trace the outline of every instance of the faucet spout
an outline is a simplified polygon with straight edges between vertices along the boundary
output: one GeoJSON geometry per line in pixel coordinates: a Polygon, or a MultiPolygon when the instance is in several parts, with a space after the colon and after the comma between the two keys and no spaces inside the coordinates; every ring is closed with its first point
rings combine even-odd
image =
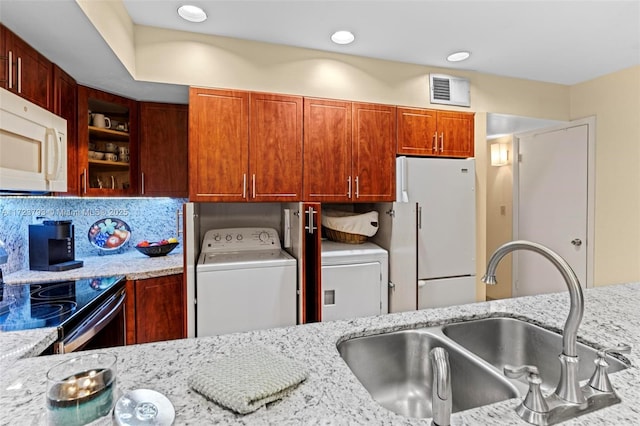
{"type": "Polygon", "coordinates": [[[560,272],[567,286],[570,298],[570,311],[564,326],[563,335],[563,355],[574,357],[577,356],[577,332],[583,316],[584,310],[584,299],[582,290],[578,279],[575,273],[566,261],[556,253],[543,245],[537,243],[521,240],[505,243],[495,251],[489,260],[485,276],[482,278],[483,282],[490,284],[496,284],[495,276],[497,265],[504,256],[509,253],[518,250],[529,250],[540,254],[552,263],[560,272]]]}
{"type": "Polygon", "coordinates": [[[432,424],[436,426],[449,426],[452,409],[451,371],[449,362],[448,353],[443,347],[436,347],[431,350],[429,355],[432,374],[432,411],[433,419],[432,424]]]}

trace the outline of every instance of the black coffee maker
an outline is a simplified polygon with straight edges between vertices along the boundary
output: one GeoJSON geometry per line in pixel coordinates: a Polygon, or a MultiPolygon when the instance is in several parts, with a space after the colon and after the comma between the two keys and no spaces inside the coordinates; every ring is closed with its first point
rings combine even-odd
{"type": "Polygon", "coordinates": [[[35,224],[29,225],[29,264],[30,270],[47,271],[63,271],[83,267],[83,261],[75,260],[74,226],[70,220],[46,220],[41,224],[35,224]]]}

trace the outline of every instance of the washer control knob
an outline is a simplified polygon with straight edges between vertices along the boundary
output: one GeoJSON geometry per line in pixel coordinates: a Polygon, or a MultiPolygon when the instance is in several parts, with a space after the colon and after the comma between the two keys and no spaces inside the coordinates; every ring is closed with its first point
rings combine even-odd
{"type": "Polygon", "coordinates": [[[238,241],[242,241],[243,239],[243,235],[241,234],[237,234],[236,238],[238,241]]]}
{"type": "Polygon", "coordinates": [[[216,241],[220,241],[221,239],[221,238],[220,234],[215,234],[214,239],[216,241]]]}
{"type": "Polygon", "coordinates": [[[258,238],[260,242],[265,242],[269,241],[270,237],[268,232],[267,231],[263,231],[259,233],[258,238]]]}
{"type": "Polygon", "coordinates": [[[231,241],[233,237],[232,236],[231,234],[227,234],[225,238],[227,242],[228,241],[231,241]]]}

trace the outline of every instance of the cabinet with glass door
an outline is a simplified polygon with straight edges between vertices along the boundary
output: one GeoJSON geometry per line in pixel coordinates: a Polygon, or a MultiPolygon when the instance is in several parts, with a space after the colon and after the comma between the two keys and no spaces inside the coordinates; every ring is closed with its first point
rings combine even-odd
{"type": "Polygon", "coordinates": [[[105,92],[81,86],[78,89],[78,153],[82,195],[113,196],[133,195],[137,193],[137,136],[136,132],[137,116],[137,105],[135,101],[105,92]]]}

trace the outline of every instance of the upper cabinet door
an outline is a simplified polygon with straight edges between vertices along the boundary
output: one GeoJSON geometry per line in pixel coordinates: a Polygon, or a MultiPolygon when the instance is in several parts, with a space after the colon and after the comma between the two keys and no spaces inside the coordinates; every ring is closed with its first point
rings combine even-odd
{"type": "Polygon", "coordinates": [[[474,113],[464,113],[444,111],[438,111],[438,141],[439,155],[449,157],[461,157],[465,158],[474,156],[474,113]]]}
{"type": "Polygon", "coordinates": [[[353,103],[353,132],[352,157],[354,188],[352,200],[362,202],[394,201],[395,194],[396,106],[361,103],[353,103]]]}
{"type": "Polygon", "coordinates": [[[397,153],[408,155],[437,155],[437,110],[406,108],[397,107],[397,153]]]}
{"type": "Polygon", "coordinates": [[[249,172],[248,167],[248,126],[249,92],[190,88],[189,119],[189,197],[191,201],[245,201],[248,197],[249,172]]]}
{"type": "Polygon", "coordinates": [[[251,93],[250,98],[249,179],[249,201],[298,201],[302,199],[302,120],[303,98],[298,96],[289,96],[261,93],[251,93]]]}
{"type": "Polygon", "coordinates": [[[80,173],[78,173],[78,165],[77,120],[77,84],[75,80],[56,65],[54,65],[53,74],[53,84],[54,88],[53,105],[53,112],[67,120],[67,195],[80,195],[80,173]]]}
{"type": "Polygon", "coordinates": [[[188,105],[183,105],[160,103],[143,102],[139,104],[140,108],[139,120],[140,126],[140,194],[148,196],[179,197],[188,197],[188,105]]]}
{"type": "Polygon", "coordinates": [[[338,101],[322,99],[304,98],[304,201],[329,201],[338,202],[351,200],[351,195],[354,189],[354,184],[351,174],[351,136],[352,129],[351,118],[351,102],[338,101]]]}
{"type": "Polygon", "coordinates": [[[4,48],[0,55],[4,59],[6,58],[3,87],[36,104],[53,112],[53,89],[52,85],[53,75],[53,64],[47,59],[11,31],[3,27],[2,34],[4,48]]]}

